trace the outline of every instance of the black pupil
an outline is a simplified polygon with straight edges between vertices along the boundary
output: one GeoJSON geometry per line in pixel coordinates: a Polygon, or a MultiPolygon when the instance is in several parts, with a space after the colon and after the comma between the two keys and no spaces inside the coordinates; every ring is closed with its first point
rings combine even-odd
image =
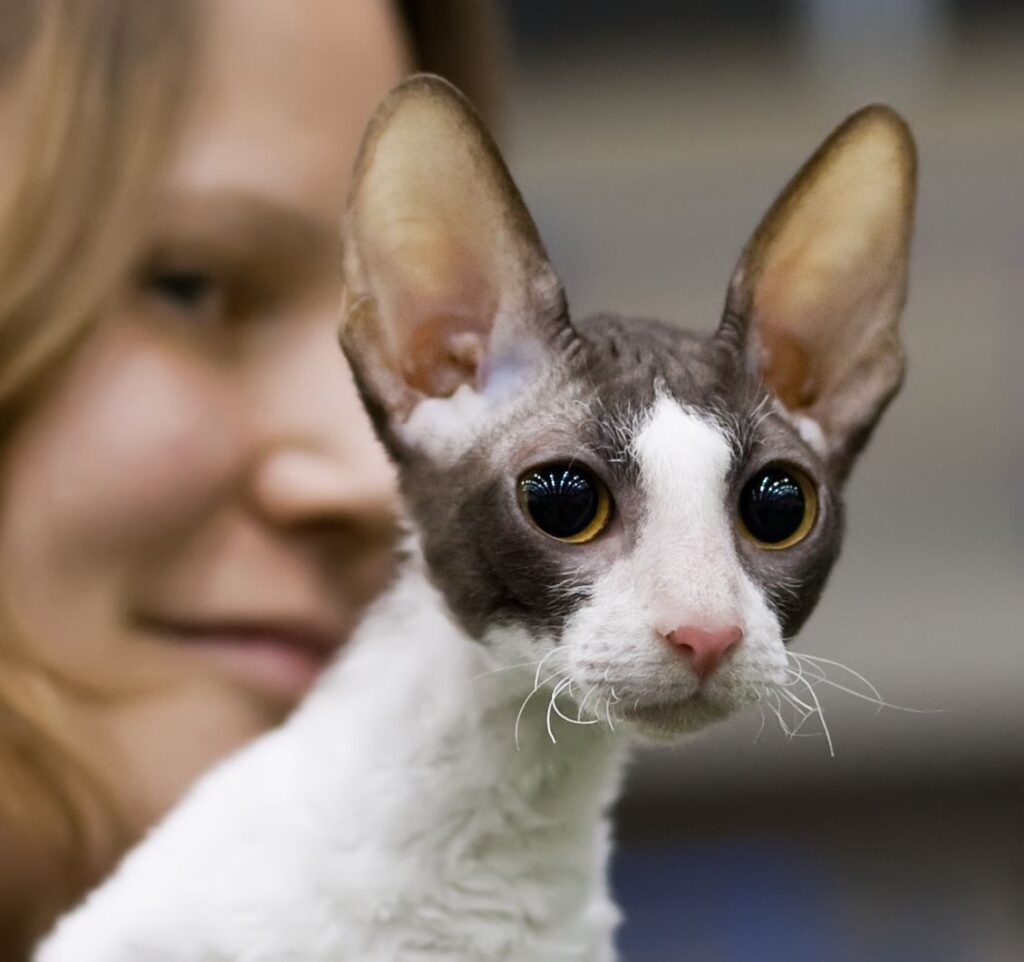
{"type": "Polygon", "coordinates": [[[199,306],[212,289],[211,278],[200,272],[176,271],[168,271],[156,275],[150,282],[151,287],[164,299],[184,309],[194,309],[199,306]]]}
{"type": "Polygon", "coordinates": [[[762,543],[773,544],[785,541],[799,529],[804,519],[806,508],[804,494],[798,482],[791,473],[781,468],[770,468],[762,471],[748,481],[741,494],[739,507],[742,520],[751,534],[762,543]]]}
{"type": "Polygon", "coordinates": [[[599,495],[595,482],[581,469],[569,466],[551,466],[534,470],[521,479],[520,486],[527,510],[533,520],[542,531],[557,538],[570,538],[583,532],[596,516],[599,508],[599,495]]]}

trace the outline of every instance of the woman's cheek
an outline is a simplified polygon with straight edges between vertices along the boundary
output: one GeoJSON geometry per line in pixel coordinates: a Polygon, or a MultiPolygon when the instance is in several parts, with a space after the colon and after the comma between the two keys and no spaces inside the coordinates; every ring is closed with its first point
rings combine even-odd
{"type": "Polygon", "coordinates": [[[241,459],[239,389],[217,373],[161,343],[149,345],[136,334],[104,337],[75,360],[64,382],[25,426],[10,457],[13,478],[5,497],[18,525],[30,528],[22,534],[57,549],[67,562],[83,555],[95,562],[104,558],[129,563],[140,560],[131,556],[181,534],[230,489],[241,459]]]}

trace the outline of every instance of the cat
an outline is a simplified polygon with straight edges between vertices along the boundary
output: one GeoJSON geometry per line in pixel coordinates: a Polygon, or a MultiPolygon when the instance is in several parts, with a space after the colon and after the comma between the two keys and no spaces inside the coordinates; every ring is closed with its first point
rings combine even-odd
{"type": "Polygon", "coordinates": [[[422,74],[395,88],[371,120],[358,160],[344,226],[345,320],[340,338],[375,429],[398,467],[406,520],[398,576],[309,696],[287,722],[215,768],[40,947],[36,962],[395,962],[399,960],[612,960],[618,913],[607,889],[608,809],[618,789],[624,752],[634,737],[677,738],[760,700],[793,680],[784,647],[814,608],[841,545],[843,482],[905,372],[897,324],[905,299],[916,174],[915,147],[905,122],[887,106],[871,106],[850,117],[819,148],[774,203],[741,255],[717,330],[703,337],[657,322],[603,315],[575,323],[531,219],[494,145],[464,98],[443,80],[422,74]]]}

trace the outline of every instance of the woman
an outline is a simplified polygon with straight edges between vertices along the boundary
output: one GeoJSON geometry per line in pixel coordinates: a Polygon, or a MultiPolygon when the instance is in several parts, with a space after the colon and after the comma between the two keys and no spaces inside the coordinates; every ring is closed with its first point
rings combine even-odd
{"type": "Polygon", "coordinates": [[[337,227],[361,130],[376,102],[416,61],[447,73],[479,97],[480,62],[452,30],[487,41],[480,4],[390,4],[384,0],[201,0],[0,0],[0,535],[0,958],[13,959],[213,762],[277,722],[297,702],[389,575],[393,490],[391,471],[374,440],[335,342],[339,301],[337,227]]]}

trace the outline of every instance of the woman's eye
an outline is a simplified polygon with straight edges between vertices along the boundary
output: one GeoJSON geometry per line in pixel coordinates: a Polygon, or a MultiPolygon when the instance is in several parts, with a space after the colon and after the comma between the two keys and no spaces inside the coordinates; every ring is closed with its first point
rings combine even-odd
{"type": "Polygon", "coordinates": [[[741,491],[738,505],[740,526],[743,533],[761,547],[773,550],[788,548],[803,540],[813,527],[817,514],[817,497],[815,487],[803,472],[789,466],[772,465],[760,471],[748,480],[741,491]]]}
{"type": "Polygon", "coordinates": [[[530,521],[545,534],[564,542],[576,544],[588,542],[602,531],[610,519],[612,506],[609,492],[603,483],[584,467],[571,463],[554,463],[531,469],[518,478],[518,495],[521,508],[530,521]]]}
{"type": "Polygon", "coordinates": [[[219,308],[222,294],[219,284],[212,275],[199,271],[180,270],[156,272],[146,280],[146,285],[151,292],[175,309],[189,313],[208,312],[219,308]]]}

